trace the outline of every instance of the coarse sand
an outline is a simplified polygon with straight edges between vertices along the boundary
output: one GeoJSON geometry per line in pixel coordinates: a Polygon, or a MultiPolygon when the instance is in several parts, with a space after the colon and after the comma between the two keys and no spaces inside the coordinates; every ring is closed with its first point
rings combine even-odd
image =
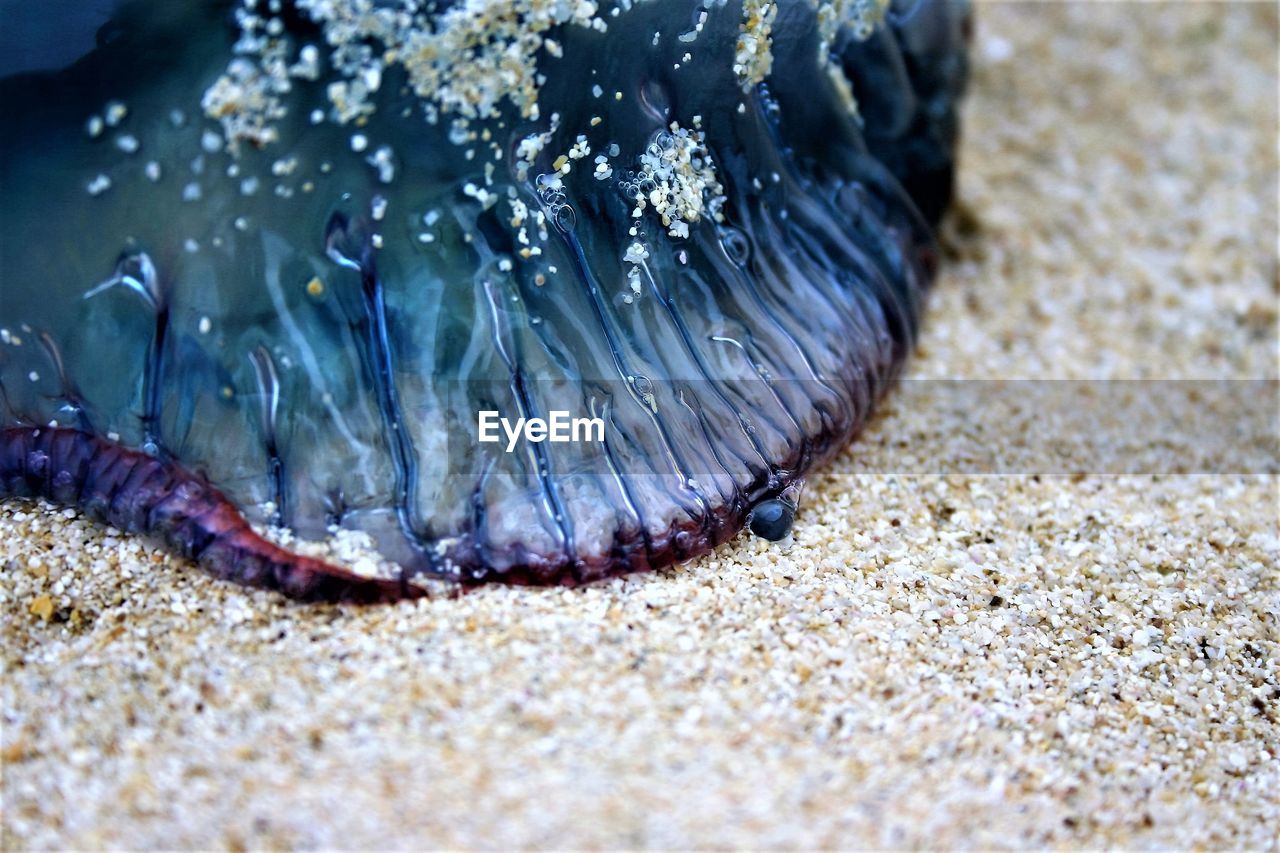
{"type": "MultiPolygon", "coordinates": [[[[25,502],[0,504],[0,632],[3,638],[3,848],[475,847],[1280,847],[1280,514],[1275,465],[1207,464],[1188,474],[1172,459],[1136,472],[897,467],[899,460],[946,460],[951,437],[970,428],[963,410],[929,406],[929,382],[895,398],[856,444],[809,481],[789,548],[745,537],[690,565],[573,590],[496,588],[387,607],[302,606],[210,579],[184,562],[62,510],[25,502]]],[[[980,3],[959,186],[960,206],[943,230],[948,253],[911,375],[925,379],[1277,380],[1277,6],[1273,3],[980,3]]],[[[1034,418],[984,439],[1036,443],[1034,418]]],[[[1159,446],[1138,421],[1127,432],[1159,446]]]]}

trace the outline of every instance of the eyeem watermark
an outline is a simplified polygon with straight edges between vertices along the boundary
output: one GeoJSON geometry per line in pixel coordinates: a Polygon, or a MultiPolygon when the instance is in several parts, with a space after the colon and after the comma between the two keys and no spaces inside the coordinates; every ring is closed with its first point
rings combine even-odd
{"type": "Polygon", "coordinates": [[[496,443],[502,440],[499,430],[506,436],[506,452],[512,452],[521,438],[528,442],[539,443],[544,441],[559,442],[604,442],[604,420],[598,417],[588,418],[583,417],[571,418],[568,411],[552,410],[548,419],[519,417],[513,424],[509,419],[501,417],[498,411],[479,411],[478,416],[478,440],[482,443],[496,443]]]}

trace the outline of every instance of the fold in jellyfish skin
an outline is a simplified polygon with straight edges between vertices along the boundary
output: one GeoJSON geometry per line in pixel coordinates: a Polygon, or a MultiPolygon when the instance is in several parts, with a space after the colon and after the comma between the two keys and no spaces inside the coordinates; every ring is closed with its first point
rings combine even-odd
{"type": "Polygon", "coordinates": [[[932,229],[951,199],[958,102],[966,79],[967,6],[949,0],[703,4],[666,0],[618,4],[501,2],[397,4],[303,0],[278,5],[102,1],[8,27],[0,75],[0,495],[41,495],[131,530],[156,532],[221,575],[310,598],[386,599],[414,592],[405,580],[425,573],[464,581],[579,582],[701,555],[739,532],[752,507],[777,495],[852,439],[910,351],[937,257],[932,229]],[[320,539],[337,527],[368,532],[404,576],[376,583],[266,546],[239,516],[320,539]],[[479,441],[481,412],[507,419],[599,418],[603,436],[575,441],[479,441]]]}

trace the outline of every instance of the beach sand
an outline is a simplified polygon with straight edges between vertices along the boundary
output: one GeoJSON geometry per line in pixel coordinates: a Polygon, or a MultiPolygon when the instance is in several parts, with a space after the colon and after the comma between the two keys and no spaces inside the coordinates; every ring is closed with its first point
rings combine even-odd
{"type": "MultiPolygon", "coordinates": [[[[964,410],[928,404],[940,384],[913,383],[838,460],[810,479],[789,548],[744,536],[691,565],[574,590],[492,588],[387,607],[302,606],[210,579],[186,563],[62,510],[17,501],[0,505],[3,848],[173,847],[1248,847],[1280,847],[1280,569],[1276,467],[1207,461],[1188,471],[1175,454],[1122,476],[1109,464],[953,465],[955,437],[974,430],[964,410]]],[[[956,213],[944,229],[948,253],[911,375],[927,379],[1277,379],[1277,12],[1274,3],[980,3],[956,213]]],[[[977,442],[1038,444],[1035,418],[998,424],[977,442]]],[[[1161,451],[1141,420],[1118,432],[1161,451]]],[[[1239,413],[1226,405],[1210,416],[1229,425],[1239,413]]]]}

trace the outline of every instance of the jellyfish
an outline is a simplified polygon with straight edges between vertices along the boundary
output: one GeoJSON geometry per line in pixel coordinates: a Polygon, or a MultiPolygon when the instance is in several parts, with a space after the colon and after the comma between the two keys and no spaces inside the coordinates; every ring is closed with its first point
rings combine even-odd
{"type": "Polygon", "coordinates": [[[704,554],[750,526],[781,538],[795,516],[794,485],[852,441],[909,356],[939,259],[933,229],[950,202],[970,10],[956,0],[786,0],[779,2],[420,0],[98,0],[36,16],[16,11],[0,43],[0,497],[43,497],[130,532],[152,533],[217,575],[305,599],[388,600],[421,593],[416,579],[574,584],[668,565],[704,554]],[[368,537],[398,570],[370,578],[267,541],[264,526],[318,541],[347,530],[368,537]]]}

